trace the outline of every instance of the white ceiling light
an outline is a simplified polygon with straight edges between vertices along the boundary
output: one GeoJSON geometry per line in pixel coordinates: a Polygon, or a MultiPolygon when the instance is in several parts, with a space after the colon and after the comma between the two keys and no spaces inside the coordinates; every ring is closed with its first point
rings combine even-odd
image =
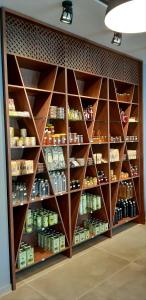
{"type": "Polygon", "coordinates": [[[125,33],[135,33],[146,32],[146,0],[130,0],[126,1],[116,0],[110,0],[109,3],[106,13],[105,20],[105,25],[110,29],[113,31],[125,33]]]}

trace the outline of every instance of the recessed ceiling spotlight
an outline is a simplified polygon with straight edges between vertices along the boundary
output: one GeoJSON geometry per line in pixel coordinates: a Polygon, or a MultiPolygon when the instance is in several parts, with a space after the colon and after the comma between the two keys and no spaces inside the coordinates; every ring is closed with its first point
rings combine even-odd
{"type": "Polygon", "coordinates": [[[109,2],[106,13],[105,18],[105,25],[111,30],[116,32],[129,33],[135,33],[146,32],[146,0],[126,0],[128,1],[122,0],[109,0],[109,2]]]}
{"type": "Polygon", "coordinates": [[[111,43],[116,45],[119,46],[121,45],[122,39],[122,33],[116,32],[114,32],[114,35],[112,40],[111,43]]]}
{"type": "Polygon", "coordinates": [[[67,24],[72,24],[73,16],[73,14],[72,1],[63,1],[62,3],[63,11],[61,16],[60,21],[67,24]]]}

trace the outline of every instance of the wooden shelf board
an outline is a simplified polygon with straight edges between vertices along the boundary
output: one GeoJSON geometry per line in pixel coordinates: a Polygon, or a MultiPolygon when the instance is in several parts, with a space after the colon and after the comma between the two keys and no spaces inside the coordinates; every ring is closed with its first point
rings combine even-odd
{"type": "Polygon", "coordinates": [[[120,100],[116,101],[120,104],[123,104],[121,103],[125,104],[132,105],[132,102],[130,101],[118,101],[120,100]]]}
{"type": "Polygon", "coordinates": [[[54,197],[54,195],[48,195],[50,196],[36,197],[33,199],[32,197],[31,200],[30,199],[29,204],[34,204],[32,203],[40,202],[45,200],[50,199],[54,197]]]}
{"type": "Polygon", "coordinates": [[[81,187],[80,189],[70,190],[70,193],[74,193],[82,191],[81,187]]]}
{"type": "Polygon", "coordinates": [[[21,149],[34,148],[40,148],[40,146],[38,145],[34,146],[15,146],[11,147],[12,151],[13,149],[17,150],[15,149],[21,149]]]}
{"type": "Polygon", "coordinates": [[[43,148],[54,147],[58,146],[59,147],[66,147],[67,145],[67,144],[53,145],[49,144],[51,145],[42,145],[43,148]]]}
{"type": "Polygon", "coordinates": [[[26,174],[14,175],[11,176],[13,177],[19,177],[24,176],[33,175],[34,173],[33,171],[32,173],[26,174]]]}
{"type": "Polygon", "coordinates": [[[61,192],[59,193],[55,193],[55,195],[56,197],[66,195],[70,192],[61,192]]]}
{"type": "Polygon", "coordinates": [[[104,182],[106,183],[101,183],[99,184],[100,186],[109,185],[109,182],[104,182]]]}
{"type": "Polygon", "coordinates": [[[124,141],[121,141],[117,142],[110,142],[110,144],[122,144],[126,142],[124,141]]]}
{"type": "Polygon", "coordinates": [[[83,95],[79,95],[79,96],[81,99],[85,99],[98,100],[98,97],[88,96],[83,95]]]}
{"type": "Polygon", "coordinates": [[[83,187],[82,190],[85,190],[92,189],[96,188],[100,186],[100,184],[98,184],[96,185],[87,187],[83,187]]]}
{"type": "Polygon", "coordinates": [[[23,203],[18,203],[13,205],[13,208],[18,207],[20,207],[28,204],[30,202],[26,201],[23,201],[23,203]]]}
{"type": "Polygon", "coordinates": [[[81,145],[85,146],[83,145],[89,145],[91,143],[76,143],[74,144],[69,144],[69,146],[83,146],[81,145]]]}
{"type": "Polygon", "coordinates": [[[22,86],[16,85],[8,84],[8,89],[11,93],[11,91],[20,90],[24,90],[24,87],[22,86]]]}
{"type": "Polygon", "coordinates": [[[64,92],[59,92],[54,90],[53,93],[53,94],[60,95],[64,95],[65,97],[66,93],[64,92]]]}
{"type": "Polygon", "coordinates": [[[53,91],[42,89],[40,89],[38,88],[25,86],[25,88],[27,92],[27,93],[31,94],[44,93],[48,94],[52,92],[53,91]]]}
{"type": "Polygon", "coordinates": [[[73,169],[84,168],[86,166],[84,165],[82,166],[70,167],[71,171],[73,169]]]}
{"type": "Polygon", "coordinates": [[[77,244],[73,244],[73,248],[77,246],[81,245],[85,243],[98,237],[98,236],[102,236],[100,235],[104,234],[110,230],[108,228],[108,230],[101,233],[97,235],[90,235],[90,238],[83,241],[77,244]]]}
{"type": "Polygon", "coordinates": [[[70,97],[79,97],[77,98],[81,97],[77,94],[74,94],[68,93],[67,95],[70,97]]]}
{"type": "Polygon", "coordinates": [[[68,122],[85,122],[83,119],[79,120],[68,119],[68,122]]]}
{"type": "Polygon", "coordinates": [[[57,255],[64,252],[70,248],[68,247],[67,247],[63,250],[57,253],[53,253],[50,251],[46,251],[39,247],[35,247],[34,250],[34,263],[22,269],[17,269],[16,267],[16,273],[20,272],[33,266],[36,264],[37,264],[46,260],[46,259],[50,259],[49,258],[57,255]]]}
{"type": "Polygon", "coordinates": [[[22,118],[27,119],[31,119],[31,116],[15,116],[9,115],[9,118],[22,119],[22,118]]]}
{"type": "Polygon", "coordinates": [[[108,144],[108,142],[91,142],[91,145],[101,145],[108,144]]]}
{"type": "Polygon", "coordinates": [[[101,96],[98,100],[104,101],[108,101],[109,100],[105,98],[101,98],[101,96]]]}
{"type": "Polygon", "coordinates": [[[128,217],[123,219],[118,222],[118,224],[113,225],[113,228],[116,228],[122,225],[132,221],[138,218],[140,216],[138,215],[132,218],[128,217]]]}
{"type": "Polygon", "coordinates": [[[137,141],[124,141],[127,143],[139,143],[138,139],[137,141]]]}

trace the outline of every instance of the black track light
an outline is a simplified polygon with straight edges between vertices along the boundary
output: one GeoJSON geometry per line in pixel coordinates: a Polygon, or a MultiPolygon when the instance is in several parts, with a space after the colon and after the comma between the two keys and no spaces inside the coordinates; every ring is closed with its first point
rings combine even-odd
{"type": "Polygon", "coordinates": [[[61,16],[60,21],[67,24],[72,24],[73,16],[73,14],[72,1],[63,1],[62,3],[63,11],[61,16]]]}
{"type": "Polygon", "coordinates": [[[121,45],[122,41],[122,33],[116,32],[114,32],[114,35],[112,39],[111,43],[116,45],[119,46],[121,45]]]}

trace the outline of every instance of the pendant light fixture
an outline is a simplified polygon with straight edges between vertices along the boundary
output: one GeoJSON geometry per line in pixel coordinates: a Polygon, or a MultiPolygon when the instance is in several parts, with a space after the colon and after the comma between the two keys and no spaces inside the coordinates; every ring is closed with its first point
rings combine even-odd
{"type": "Polygon", "coordinates": [[[62,22],[68,24],[72,24],[73,16],[72,1],[63,1],[62,4],[63,9],[62,14],[60,20],[62,22]]]}
{"type": "Polygon", "coordinates": [[[109,0],[109,5],[108,5],[105,17],[105,25],[111,30],[115,32],[130,33],[135,33],[146,32],[146,0],[130,0],[126,1],[118,0],[109,0]]]}

